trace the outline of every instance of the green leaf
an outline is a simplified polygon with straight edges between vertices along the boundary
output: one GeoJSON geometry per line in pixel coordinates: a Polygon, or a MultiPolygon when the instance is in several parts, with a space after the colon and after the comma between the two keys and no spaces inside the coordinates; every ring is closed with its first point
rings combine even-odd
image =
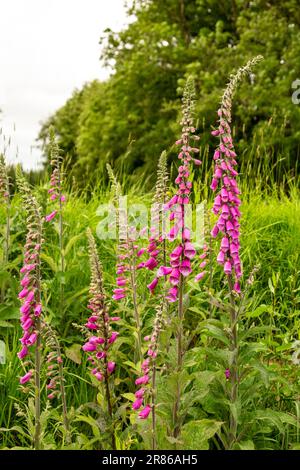
{"type": "Polygon", "coordinates": [[[229,346],[229,340],[224,331],[222,323],[214,320],[210,320],[203,322],[200,329],[208,331],[209,336],[211,336],[217,340],[221,342],[227,346],[229,346]]]}
{"type": "Polygon", "coordinates": [[[0,327],[5,328],[12,328],[13,326],[12,324],[6,321],[0,320],[0,327]]]}
{"type": "Polygon", "coordinates": [[[245,316],[248,318],[256,318],[260,316],[264,313],[272,313],[272,307],[273,306],[269,305],[262,304],[253,311],[247,312],[245,316]]]}
{"type": "Polygon", "coordinates": [[[66,348],[65,353],[68,358],[77,364],[81,364],[81,350],[82,346],[83,345],[74,343],[73,345],[72,345],[68,348],[66,348]]]}
{"type": "Polygon", "coordinates": [[[126,393],[122,394],[122,396],[132,402],[134,402],[136,398],[134,394],[132,393],[126,393]]]}
{"type": "Polygon", "coordinates": [[[252,440],[245,440],[247,441],[242,441],[238,443],[234,446],[235,449],[240,450],[255,450],[255,448],[254,444],[252,440]]]}
{"type": "Polygon", "coordinates": [[[300,443],[295,443],[293,444],[292,442],[291,446],[291,450],[300,450],[300,443]]]}
{"type": "Polygon", "coordinates": [[[79,416],[79,417],[75,419],[75,421],[80,422],[84,422],[90,425],[92,429],[93,433],[96,438],[100,438],[101,434],[100,435],[100,430],[96,420],[91,417],[82,415],[79,416]]]}
{"type": "Polygon", "coordinates": [[[206,314],[205,312],[200,310],[199,308],[192,306],[193,307],[189,307],[188,310],[193,312],[196,313],[204,319],[202,320],[205,320],[207,315],[206,314]]]}
{"type": "Polygon", "coordinates": [[[220,429],[223,423],[222,422],[206,419],[196,421],[192,421],[184,425],[182,429],[181,439],[183,442],[183,449],[190,450],[205,450],[209,449],[209,439],[213,437],[220,429]]]}
{"type": "Polygon", "coordinates": [[[2,320],[6,320],[19,319],[20,317],[20,312],[18,308],[17,307],[9,306],[4,306],[4,307],[0,309],[0,319],[2,320]]]}

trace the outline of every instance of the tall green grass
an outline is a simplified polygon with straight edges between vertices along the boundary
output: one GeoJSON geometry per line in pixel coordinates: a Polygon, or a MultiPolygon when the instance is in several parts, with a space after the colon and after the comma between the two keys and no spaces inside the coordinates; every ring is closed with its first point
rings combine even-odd
{"type": "MultiPolygon", "coordinates": [[[[290,349],[292,341],[299,338],[300,312],[299,260],[300,246],[300,196],[295,180],[290,181],[288,191],[285,186],[268,185],[264,188],[259,179],[256,185],[250,177],[242,175],[241,182],[243,194],[242,215],[242,256],[246,279],[254,265],[260,266],[252,291],[252,312],[263,304],[260,315],[256,314],[248,321],[273,325],[275,329],[269,345],[277,359],[290,361],[290,349]]],[[[58,332],[67,355],[66,370],[66,389],[68,405],[75,410],[82,410],[82,404],[96,401],[97,390],[93,385],[85,364],[85,359],[80,350],[82,338],[75,324],[83,324],[88,314],[86,307],[89,281],[89,266],[86,236],[86,229],[90,226],[94,233],[99,220],[96,208],[110,200],[110,192],[104,184],[100,184],[87,194],[80,193],[75,189],[68,194],[64,211],[66,272],[62,274],[59,269],[58,233],[56,224],[46,226],[45,243],[42,259],[43,263],[43,291],[47,316],[58,332]],[[64,311],[60,311],[59,288],[62,276],[65,287],[64,311]]],[[[24,397],[17,386],[21,366],[16,354],[19,348],[18,339],[21,333],[18,320],[18,307],[17,292],[25,230],[20,199],[16,194],[12,203],[12,218],[11,249],[8,265],[0,265],[0,282],[6,293],[5,305],[1,305],[0,312],[0,326],[0,338],[5,341],[7,349],[7,363],[0,366],[0,392],[3,402],[0,413],[0,428],[8,428],[24,422],[24,417],[18,416],[14,403],[24,403],[24,397]]],[[[114,242],[98,240],[99,252],[105,272],[105,288],[110,296],[114,285],[116,255],[114,242]]],[[[29,440],[16,431],[0,433],[0,447],[27,446],[29,440]]],[[[123,393],[135,390],[125,373],[124,355],[120,350],[121,366],[115,380],[123,393]]],[[[151,193],[143,193],[141,183],[131,187],[128,196],[129,201],[150,204],[151,193]]],[[[201,174],[194,174],[194,181],[198,200],[208,197],[205,188],[207,182],[201,180],[201,174]]],[[[47,204],[47,193],[45,184],[34,189],[44,210],[47,204]]],[[[221,268],[214,273],[214,291],[223,290],[221,268]]],[[[140,297],[145,300],[147,296],[146,281],[139,285],[140,297]]],[[[91,431],[88,424],[77,423],[76,427],[88,435],[91,431]]],[[[295,412],[292,400],[282,405],[288,411],[295,412]]],[[[5,214],[1,207],[0,219],[3,226],[5,214]]],[[[295,378],[290,375],[286,380],[295,383],[295,378]]],[[[145,326],[146,332],[150,322],[146,317],[145,326]]],[[[196,305],[197,297],[192,297],[192,305],[196,305]]],[[[132,440],[127,430],[126,439],[132,440]]],[[[279,391],[279,407],[282,398],[279,391]]],[[[96,419],[96,411],[90,411],[96,419]]],[[[112,304],[117,312],[119,306],[112,304]]],[[[275,397],[271,393],[270,402],[275,397]]]]}

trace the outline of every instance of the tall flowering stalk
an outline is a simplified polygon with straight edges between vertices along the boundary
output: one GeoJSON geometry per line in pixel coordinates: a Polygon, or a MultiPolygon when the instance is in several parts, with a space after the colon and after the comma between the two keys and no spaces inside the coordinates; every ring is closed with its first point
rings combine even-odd
{"type": "MultiPolygon", "coordinates": [[[[159,159],[157,169],[157,179],[155,189],[155,193],[152,201],[151,210],[151,224],[149,242],[147,249],[148,256],[148,260],[141,265],[152,271],[157,265],[166,266],[167,262],[166,244],[166,240],[164,236],[165,222],[163,215],[164,208],[167,198],[167,193],[169,178],[167,164],[167,155],[166,151],[163,151],[159,159]]],[[[151,292],[153,292],[158,282],[157,276],[148,286],[151,292]]],[[[158,273],[163,275],[164,269],[158,273]]]]}
{"type": "Polygon", "coordinates": [[[56,397],[61,399],[62,407],[63,424],[65,429],[67,443],[70,443],[70,435],[66,396],[65,387],[64,383],[65,383],[63,366],[63,362],[60,344],[56,333],[53,329],[50,324],[44,321],[42,325],[43,335],[45,339],[45,342],[49,349],[46,360],[47,364],[47,383],[46,387],[48,392],[47,396],[49,400],[53,400],[56,397]]]}
{"type": "MultiPolygon", "coordinates": [[[[170,211],[169,219],[173,225],[167,235],[169,241],[179,240],[179,242],[170,255],[170,266],[160,266],[157,274],[157,278],[167,276],[170,284],[170,288],[167,297],[169,302],[173,302],[180,301],[182,286],[184,279],[191,274],[192,270],[191,265],[191,259],[195,256],[196,251],[191,241],[191,233],[186,220],[186,208],[190,201],[190,196],[192,188],[192,181],[190,181],[190,169],[191,161],[200,166],[201,162],[192,155],[199,152],[199,149],[192,145],[191,140],[199,140],[198,136],[194,135],[195,131],[193,124],[193,120],[194,102],[195,94],[193,82],[189,79],[187,83],[184,91],[182,108],[183,116],[181,123],[182,127],[182,134],[180,139],[175,142],[180,146],[178,157],[181,163],[178,169],[178,175],[175,180],[177,187],[176,193],[164,206],[164,211],[170,211]]],[[[153,291],[157,284],[155,281],[155,287],[151,289],[153,291]]]]}
{"type": "MultiPolygon", "coordinates": [[[[82,349],[89,354],[88,360],[91,365],[91,372],[98,381],[104,383],[107,405],[107,409],[111,420],[113,420],[113,415],[112,400],[110,386],[110,376],[114,371],[116,366],[115,362],[109,360],[109,350],[111,346],[116,340],[119,332],[113,331],[111,323],[118,321],[120,317],[110,317],[108,311],[106,304],[106,299],[103,287],[103,283],[102,266],[98,256],[95,240],[90,230],[88,230],[89,251],[91,272],[90,293],[90,299],[88,307],[92,312],[85,326],[87,333],[87,340],[82,349]]],[[[114,429],[112,429],[112,449],[116,448],[114,429]]]]}
{"type": "Polygon", "coordinates": [[[136,233],[134,228],[128,226],[128,219],[126,210],[120,208],[119,205],[122,194],[120,185],[116,178],[110,165],[106,165],[112,186],[113,194],[113,199],[116,210],[116,223],[119,241],[117,250],[116,283],[117,285],[113,292],[112,300],[119,301],[124,299],[128,294],[132,294],[133,309],[137,335],[137,342],[135,350],[135,358],[136,362],[142,361],[142,347],[141,324],[140,314],[138,305],[137,286],[137,270],[145,265],[139,262],[139,258],[144,253],[144,249],[140,249],[136,243],[136,233]]]}
{"type": "Polygon", "coordinates": [[[242,275],[241,262],[239,253],[240,247],[240,218],[241,214],[239,208],[241,201],[239,197],[240,193],[237,181],[238,173],[236,169],[237,163],[231,131],[231,112],[233,95],[239,83],[245,75],[250,74],[253,67],[262,60],[263,56],[257,56],[249,61],[232,76],[224,92],[218,112],[219,122],[218,128],[211,133],[220,139],[214,154],[215,167],[211,187],[213,191],[219,190],[214,200],[213,211],[219,217],[211,233],[212,237],[216,238],[218,234],[222,234],[220,249],[217,258],[217,262],[222,265],[228,282],[230,306],[230,330],[231,348],[233,355],[232,363],[225,371],[226,379],[230,381],[230,394],[229,398],[232,405],[230,409],[229,438],[229,448],[234,444],[237,434],[237,422],[236,415],[233,409],[237,402],[238,397],[239,377],[238,352],[239,346],[238,329],[239,309],[236,303],[236,297],[241,293],[240,280],[242,275]]]}
{"type": "MultiPolygon", "coordinates": [[[[6,223],[4,240],[3,255],[3,260],[4,264],[8,264],[9,254],[10,228],[10,193],[9,188],[10,184],[5,161],[4,157],[1,153],[0,158],[0,196],[4,202],[5,206],[6,216],[6,223]]],[[[2,304],[4,301],[4,289],[1,289],[1,298],[2,304]]]]}
{"type": "MultiPolygon", "coordinates": [[[[63,275],[65,268],[64,243],[63,205],[66,200],[65,196],[63,193],[63,177],[62,166],[63,162],[59,147],[55,138],[55,131],[53,127],[50,127],[49,132],[49,148],[50,162],[52,169],[52,173],[50,179],[50,188],[48,191],[50,198],[50,202],[56,206],[45,218],[46,222],[50,222],[52,220],[58,215],[58,228],[60,259],[60,270],[63,275]]],[[[60,284],[60,306],[62,313],[64,310],[64,286],[62,281],[60,284]]]]}
{"type": "Polygon", "coordinates": [[[17,356],[22,360],[28,357],[24,365],[31,366],[24,376],[20,378],[20,384],[23,385],[30,381],[34,375],[35,397],[35,425],[34,446],[35,450],[40,448],[41,425],[40,420],[40,400],[41,386],[40,381],[41,359],[41,316],[42,312],[41,297],[41,262],[40,255],[42,243],[42,219],[39,205],[23,175],[18,167],[17,172],[17,182],[21,195],[26,215],[27,232],[24,256],[24,263],[20,271],[22,276],[21,281],[21,289],[19,295],[22,305],[20,309],[21,315],[21,325],[23,332],[22,338],[20,339],[22,347],[17,356]],[[34,349],[34,360],[32,362],[31,353],[34,349]]]}
{"type": "Polygon", "coordinates": [[[234,290],[239,293],[240,289],[239,280],[242,274],[240,257],[239,255],[240,243],[239,238],[240,234],[239,227],[240,212],[239,207],[241,203],[239,196],[240,192],[236,178],[238,173],[235,168],[237,164],[231,132],[231,117],[232,99],[238,84],[244,76],[250,74],[251,70],[258,62],[262,60],[262,56],[258,56],[248,62],[245,66],[240,68],[236,74],[232,76],[223,94],[220,107],[217,113],[219,117],[219,127],[211,133],[219,138],[219,144],[214,154],[215,168],[213,179],[211,185],[211,189],[215,191],[220,188],[214,201],[213,212],[220,217],[213,228],[211,235],[215,238],[219,232],[223,234],[219,253],[216,261],[223,266],[224,272],[230,279],[234,281],[234,290]]]}
{"type": "MultiPolygon", "coordinates": [[[[188,79],[184,91],[182,103],[182,112],[183,116],[181,122],[182,132],[180,139],[175,142],[180,146],[178,157],[181,163],[178,169],[178,175],[175,180],[177,187],[176,194],[166,203],[164,207],[166,211],[170,211],[169,217],[173,224],[167,236],[170,241],[178,240],[179,242],[170,255],[170,266],[161,266],[158,270],[156,279],[150,288],[153,292],[161,276],[169,280],[170,286],[166,299],[170,302],[178,302],[177,352],[177,371],[179,374],[182,368],[183,352],[183,322],[184,316],[183,299],[185,279],[192,273],[191,259],[195,256],[196,251],[191,241],[191,233],[186,220],[186,207],[190,202],[190,198],[192,187],[192,181],[190,180],[191,162],[199,166],[202,162],[194,157],[199,151],[194,142],[200,139],[195,134],[195,128],[193,122],[193,116],[195,101],[195,95],[194,84],[192,80],[188,79]]],[[[178,419],[181,391],[179,380],[173,409],[174,437],[178,437],[180,430],[178,419]]]]}

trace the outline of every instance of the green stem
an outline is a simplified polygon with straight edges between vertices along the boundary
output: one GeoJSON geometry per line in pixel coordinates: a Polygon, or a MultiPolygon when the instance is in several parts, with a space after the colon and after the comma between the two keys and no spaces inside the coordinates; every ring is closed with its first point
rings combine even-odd
{"type": "MultiPolygon", "coordinates": [[[[36,327],[37,339],[35,351],[35,423],[34,446],[34,450],[40,450],[41,446],[41,423],[40,419],[41,409],[41,382],[40,378],[41,368],[41,349],[42,345],[41,338],[41,318],[37,316],[36,323],[36,327]]],[[[41,264],[40,256],[38,256],[36,262],[36,281],[37,299],[37,303],[41,304],[41,273],[40,262],[41,264]]],[[[39,234],[38,244],[41,245],[42,233],[41,221],[38,228],[39,234]]],[[[39,214],[37,214],[37,218],[39,221],[39,214]]]]}
{"type": "MultiPolygon", "coordinates": [[[[63,205],[61,199],[62,195],[61,186],[61,182],[59,185],[59,239],[60,261],[60,268],[61,272],[60,285],[60,309],[62,317],[63,323],[65,323],[65,327],[64,334],[65,334],[68,327],[65,317],[64,306],[64,281],[62,277],[65,271],[64,245],[63,234],[63,205]]],[[[61,174],[59,170],[59,182],[61,178],[61,174]]]]}
{"type": "Polygon", "coordinates": [[[40,381],[41,359],[41,321],[39,317],[36,322],[37,339],[35,353],[35,423],[34,446],[34,450],[40,450],[41,424],[40,419],[40,381]]]}
{"type": "Polygon", "coordinates": [[[176,439],[180,433],[180,425],[178,421],[178,415],[181,395],[180,378],[179,376],[182,369],[183,349],[183,304],[183,277],[184,276],[180,275],[179,286],[178,314],[178,321],[177,346],[177,371],[178,377],[176,395],[173,413],[174,430],[173,435],[176,439]]]}
{"type": "Polygon", "coordinates": [[[5,255],[4,260],[7,265],[9,258],[9,248],[10,230],[10,203],[8,198],[6,208],[6,226],[5,245],[5,255]]]}
{"type": "MultiPolygon", "coordinates": [[[[141,362],[142,360],[142,346],[141,329],[141,325],[139,312],[137,300],[137,289],[136,276],[135,265],[135,261],[136,260],[131,257],[130,274],[131,284],[133,295],[133,304],[135,321],[136,325],[137,335],[137,347],[135,353],[135,362],[141,362]]],[[[131,248],[133,254],[133,244],[131,241],[131,248]]]]}
{"type": "MultiPolygon", "coordinates": [[[[104,376],[105,390],[107,405],[108,414],[109,414],[111,420],[112,430],[111,434],[112,444],[112,450],[116,450],[115,429],[114,429],[112,404],[109,384],[108,363],[107,356],[105,353],[104,360],[104,376]]],[[[106,319],[106,313],[105,308],[102,313],[103,331],[104,338],[105,342],[105,349],[107,350],[109,346],[108,341],[108,333],[106,319]]]]}
{"type": "MultiPolygon", "coordinates": [[[[60,388],[62,405],[63,413],[63,421],[66,434],[66,441],[68,445],[71,441],[71,438],[70,433],[68,416],[67,409],[66,392],[65,394],[64,377],[63,366],[62,362],[59,362],[59,376],[60,388]]],[[[57,353],[59,358],[61,358],[61,350],[59,344],[57,340],[57,353]]]]}
{"type": "Polygon", "coordinates": [[[156,450],[156,412],[155,407],[156,387],[156,362],[154,358],[153,362],[152,375],[152,411],[151,409],[152,417],[152,450],[156,450]]]}
{"type": "MultiPolygon", "coordinates": [[[[239,375],[238,370],[238,330],[237,326],[238,322],[238,312],[236,308],[235,299],[233,293],[233,281],[231,276],[228,276],[229,297],[230,301],[230,316],[231,346],[231,350],[233,353],[233,361],[230,370],[230,387],[229,398],[232,405],[235,406],[237,402],[238,398],[239,375]]],[[[229,425],[229,429],[228,448],[231,449],[237,439],[237,418],[231,407],[230,412],[229,425]]]]}

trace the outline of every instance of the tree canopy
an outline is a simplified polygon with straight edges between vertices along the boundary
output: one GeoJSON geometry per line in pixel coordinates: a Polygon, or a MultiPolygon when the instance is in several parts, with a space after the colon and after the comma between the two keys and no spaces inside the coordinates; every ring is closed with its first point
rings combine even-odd
{"type": "Polygon", "coordinates": [[[180,111],[180,99],[184,82],[188,76],[192,76],[195,82],[198,97],[197,108],[197,120],[203,146],[213,144],[210,134],[211,126],[216,122],[216,111],[221,95],[230,74],[252,57],[259,54],[264,55],[264,61],[241,87],[236,97],[234,112],[234,119],[237,148],[247,162],[255,165],[263,152],[269,159],[266,163],[271,168],[276,167],[276,158],[284,161],[275,177],[280,178],[282,171],[292,175],[299,155],[300,119],[300,106],[292,103],[292,84],[300,75],[300,11],[298,1],[255,0],[251,1],[235,0],[134,0],[127,5],[128,13],[135,19],[121,32],[106,30],[100,41],[103,49],[101,61],[112,68],[112,74],[106,82],[95,81],[85,84],[81,90],[76,90],[67,102],[42,127],[40,137],[45,145],[48,126],[53,123],[58,134],[60,147],[69,156],[70,170],[76,179],[93,178],[96,169],[104,169],[107,162],[135,177],[146,171],[151,173],[162,150],[167,149],[170,162],[174,156],[174,148],[172,144],[178,132],[177,122],[180,111]]]}

